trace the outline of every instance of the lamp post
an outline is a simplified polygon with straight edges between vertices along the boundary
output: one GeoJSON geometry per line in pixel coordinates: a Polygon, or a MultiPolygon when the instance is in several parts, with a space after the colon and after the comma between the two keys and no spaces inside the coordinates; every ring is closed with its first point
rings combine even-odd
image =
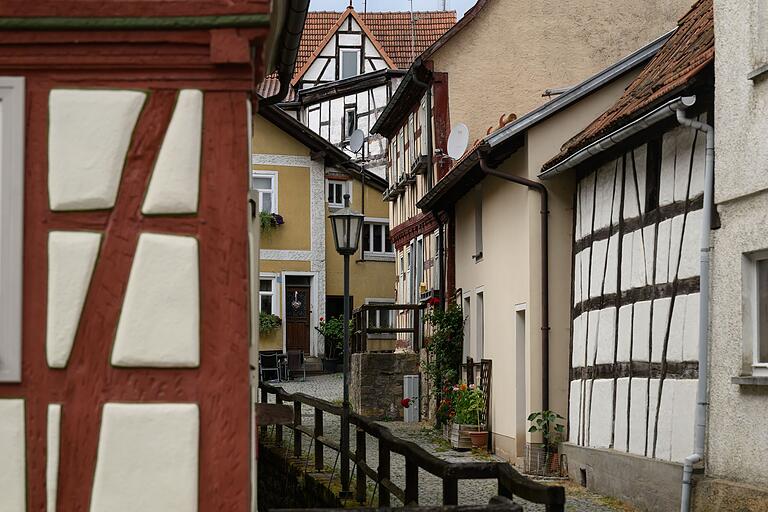
{"type": "Polygon", "coordinates": [[[350,483],[349,462],[349,387],[348,381],[350,362],[350,346],[349,333],[350,311],[349,276],[349,257],[357,252],[364,216],[352,210],[349,206],[349,194],[344,194],[344,208],[329,215],[331,221],[336,251],[344,257],[344,288],[343,359],[343,396],[341,434],[341,452],[340,456],[341,464],[340,475],[342,490],[342,495],[348,496],[350,483]]]}

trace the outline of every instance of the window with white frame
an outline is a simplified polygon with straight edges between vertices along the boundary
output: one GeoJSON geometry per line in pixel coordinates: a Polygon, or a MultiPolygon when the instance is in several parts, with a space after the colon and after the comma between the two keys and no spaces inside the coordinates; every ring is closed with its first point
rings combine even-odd
{"type": "Polygon", "coordinates": [[[380,220],[366,220],[363,226],[362,235],[362,246],[365,257],[369,257],[384,256],[390,259],[394,257],[394,250],[390,239],[388,222],[385,218],[380,220]]]}
{"type": "Polygon", "coordinates": [[[756,376],[768,376],[768,251],[763,251],[750,255],[745,259],[744,274],[745,307],[744,316],[745,350],[752,353],[752,366],[751,373],[756,376]]]}
{"type": "Polygon", "coordinates": [[[251,187],[253,192],[258,195],[259,205],[259,211],[270,213],[278,213],[277,204],[277,173],[273,171],[252,171],[251,187]]]}
{"type": "Polygon", "coordinates": [[[0,263],[0,330],[0,382],[21,382],[22,263],[24,148],[24,102],[25,88],[24,77],[0,77],[0,263]]]}
{"type": "Polygon", "coordinates": [[[350,205],[352,200],[350,191],[351,189],[350,182],[333,180],[327,180],[327,201],[330,208],[344,208],[344,195],[350,193],[350,205]]]}
{"type": "Polygon", "coordinates": [[[341,75],[340,79],[350,78],[358,75],[360,71],[360,50],[356,49],[340,49],[340,61],[341,59],[340,70],[341,75]]]}
{"type": "Polygon", "coordinates": [[[260,277],[259,292],[259,300],[260,312],[276,314],[277,310],[276,289],[276,281],[275,277],[261,275],[260,277]]]}

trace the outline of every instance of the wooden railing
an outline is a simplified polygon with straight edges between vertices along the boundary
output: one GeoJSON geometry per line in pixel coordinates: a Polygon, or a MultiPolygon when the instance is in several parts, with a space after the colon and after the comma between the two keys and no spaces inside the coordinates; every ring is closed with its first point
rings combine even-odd
{"type": "Polygon", "coordinates": [[[417,353],[421,347],[422,339],[421,311],[426,307],[421,304],[367,304],[353,310],[354,327],[351,342],[351,353],[369,352],[368,337],[374,335],[387,335],[391,334],[395,336],[405,334],[411,337],[411,349],[417,353]],[[381,320],[374,326],[369,320],[369,313],[375,313],[379,319],[386,314],[389,319],[389,326],[382,326],[381,320]]]}
{"type": "MultiPolygon", "coordinates": [[[[419,505],[419,469],[423,469],[442,480],[442,505],[458,506],[458,481],[469,479],[497,479],[499,496],[510,499],[518,497],[533,503],[544,504],[547,511],[559,512],[564,510],[565,496],[563,487],[542,485],[521,475],[508,463],[490,462],[451,463],[437,457],[415,443],[395,437],[388,428],[363,416],[351,412],[350,423],[356,427],[355,451],[349,450],[348,456],[355,466],[354,498],[363,505],[367,500],[367,478],[375,483],[378,490],[378,506],[389,507],[393,495],[405,506],[419,505]],[[391,453],[401,454],[405,460],[405,484],[402,488],[391,481],[391,453]],[[378,468],[369,466],[366,456],[366,434],[378,440],[378,468]]],[[[324,419],[326,414],[342,417],[342,407],[302,393],[288,393],[283,388],[264,383],[260,383],[261,403],[269,403],[269,396],[274,395],[276,404],[293,403],[293,423],[284,426],[294,431],[293,453],[297,458],[302,456],[302,436],[308,437],[314,445],[314,466],[317,471],[323,471],[325,467],[325,447],[340,453],[340,444],[324,434],[324,419]],[[314,427],[302,426],[302,409],[304,405],[314,408],[314,427]]],[[[283,425],[275,425],[275,444],[283,444],[283,425]]],[[[260,435],[266,437],[267,431],[265,426],[260,426],[260,435]]]]}

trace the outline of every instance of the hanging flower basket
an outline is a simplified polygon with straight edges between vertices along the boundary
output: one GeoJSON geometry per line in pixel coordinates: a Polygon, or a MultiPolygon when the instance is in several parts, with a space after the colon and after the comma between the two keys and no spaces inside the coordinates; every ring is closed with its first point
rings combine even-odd
{"type": "Polygon", "coordinates": [[[276,213],[272,213],[263,211],[260,214],[260,224],[261,230],[263,234],[267,235],[272,232],[278,227],[284,224],[284,220],[282,216],[276,213]]]}

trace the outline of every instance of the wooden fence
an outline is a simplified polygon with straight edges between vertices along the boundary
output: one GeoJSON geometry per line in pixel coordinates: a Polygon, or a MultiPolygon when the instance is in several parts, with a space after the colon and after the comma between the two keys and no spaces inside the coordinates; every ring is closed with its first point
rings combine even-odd
{"type": "MultiPolygon", "coordinates": [[[[365,417],[350,412],[350,423],[356,426],[355,451],[349,450],[348,455],[355,466],[354,499],[365,505],[367,497],[367,478],[376,483],[378,490],[378,503],[380,507],[389,507],[393,495],[405,506],[418,505],[419,493],[419,469],[423,469],[442,480],[442,504],[448,506],[458,506],[458,481],[468,479],[497,479],[499,496],[510,499],[518,497],[533,503],[543,504],[548,512],[564,512],[565,496],[563,487],[542,485],[519,474],[510,464],[498,462],[450,463],[435,456],[416,444],[396,437],[385,427],[365,417]],[[402,489],[390,480],[391,453],[397,453],[405,457],[405,485],[402,489]],[[378,443],[378,467],[374,469],[366,461],[366,434],[376,438],[378,443]]],[[[314,443],[314,468],[319,472],[325,468],[325,448],[340,453],[340,443],[324,435],[324,418],[326,414],[341,417],[342,407],[302,393],[287,393],[283,388],[264,383],[260,383],[261,403],[267,404],[270,395],[274,395],[276,404],[293,403],[293,422],[284,426],[294,431],[293,454],[297,457],[302,457],[303,435],[314,443]],[[312,428],[302,425],[302,406],[308,406],[314,408],[314,424],[312,428]]],[[[275,425],[276,444],[281,444],[283,440],[283,425],[275,425]]],[[[260,434],[266,437],[266,426],[260,425],[260,434]]]]}
{"type": "Polygon", "coordinates": [[[353,311],[354,328],[352,333],[351,346],[351,353],[368,352],[368,338],[372,335],[405,335],[410,338],[411,347],[414,352],[418,353],[421,347],[422,338],[421,312],[425,305],[417,304],[366,304],[353,311]],[[376,313],[376,317],[381,319],[383,314],[389,317],[388,325],[375,325],[370,322],[371,313],[376,313]]]}

